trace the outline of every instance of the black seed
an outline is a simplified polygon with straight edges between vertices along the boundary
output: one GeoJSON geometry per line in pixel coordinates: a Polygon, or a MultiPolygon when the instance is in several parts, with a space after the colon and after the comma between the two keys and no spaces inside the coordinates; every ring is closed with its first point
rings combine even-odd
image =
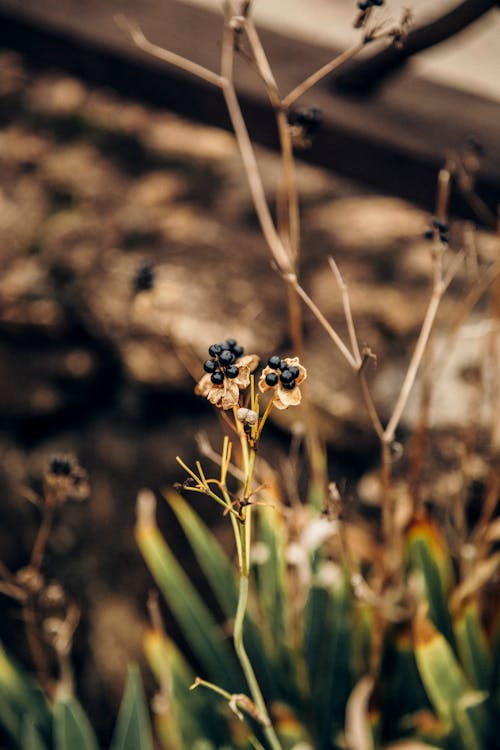
{"type": "Polygon", "coordinates": [[[372,4],[376,6],[382,6],[384,4],[384,0],[372,0],[372,4]]]}
{"type": "Polygon", "coordinates": [[[427,240],[432,240],[434,235],[432,228],[427,228],[424,233],[424,238],[427,240]]]}
{"type": "Polygon", "coordinates": [[[295,388],[296,384],[294,379],[293,379],[289,382],[282,382],[282,387],[287,390],[291,390],[295,388]]]}
{"type": "Polygon", "coordinates": [[[371,2],[367,1],[361,2],[362,1],[358,2],[358,8],[362,11],[368,10],[366,9],[371,6],[371,2]]]}
{"type": "Polygon", "coordinates": [[[55,455],[51,458],[50,463],[50,471],[53,475],[60,476],[70,476],[72,467],[70,459],[64,456],[55,455]]]}
{"type": "Polygon", "coordinates": [[[298,377],[300,373],[299,368],[296,366],[291,366],[288,368],[294,379],[298,377]]]}
{"type": "Polygon", "coordinates": [[[227,377],[232,379],[237,377],[239,374],[239,369],[236,365],[232,364],[226,368],[225,373],[227,377]]]}
{"type": "Polygon", "coordinates": [[[211,376],[211,382],[217,385],[221,385],[224,381],[224,377],[223,373],[219,370],[216,370],[211,376]]]}
{"type": "Polygon", "coordinates": [[[294,378],[290,370],[286,369],[281,372],[281,374],[280,379],[283,384],[291,382],[294,378]]]}
{"type": "Polygon", "coordinates": [[[234,353],[232,351],[228,350],[223,350],[219,356],[219,359],[222,365],[232,365],[236,358],[234,353]]]}
{"type": "Polygon", "coordinates": [[[281,360],[279,356],[275,355],[272,355],[268,360],[268,366],[272,368],[273,369],[279,369],[281,360]]]}
{"type": "Polygon", "coordinates": [[[274,373],[268,373],[265,378],[265,381],[268,386],[273,387],[278,384],[278,376],[274,373]]]}
{"type": "Polygon", "coordinates": [[[279,364],[279,368],[282,372],[283,371],[289,368],[285,360],[281,359],[279,364]]]}
{"type": "Polygon", "coordinates": [[[220,344],[219,345],[222,351],[230,350],[230,346],[225,342],[224,342],[220,344]]]}
{"type": "Polygon", "coordinates": [[[240,345],[236,344],[232,347],[232,351],[237,359],[241,357],[243,355],[244,351],[244,347],[240,345]]]}
{"type": "Polygon", "coordinates": [[[440,232],[447,232],[448,230],[448,226],[447,222],[434,218],[432,222],[433,226],[437,228],[440,232]]]}
{"type": "Polygon", "coordinates": [[[214,359],[210,359],[206,361],[205,361],[203,365],[204,370],[208,373],[212,373],[216,371],[218,368],[218,364],[214,359]]]}
{"type": "Polygon", "coordinates": [[[288,116],[288,123],[293,126],[298,126],[302,128],[306,136],[310,137],[316,134],[321,124],[322,117],[321,112],[318,108],[310,107],[312,108],[301,108],[290,112],[288,116]]]}
{"type": "Polygon", "coordinates": [[[153,266],[148,262],[144,262],[137,268],[133,283],[133,287],[135,292],[150,290],[153,286],[154,282],[154,273],[153,266]]]}
{"type": "Polygon", "coordinates": [[[221,346],[218,344],[214,344],[209,347],[208,352],[212,358],[216,356],[222,351],[221,346]]]}
{"type": "Polygon", "coordinates": [[[226,344],[231,348],[229,349],[233,349],[233,348],[237,343],[236,339],[232,338],[228,338],[227,340],[226,338],[226,344]]]}

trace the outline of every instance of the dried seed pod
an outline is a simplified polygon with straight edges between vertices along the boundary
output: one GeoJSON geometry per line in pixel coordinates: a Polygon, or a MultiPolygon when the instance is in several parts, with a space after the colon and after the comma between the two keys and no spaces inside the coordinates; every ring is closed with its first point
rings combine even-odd
{"type": "Polygon", "coordinates": [[[237,419],[244,424],[252,426],[256,424],[258,420],[258,416],[256,412],[247,408],[243,407],[237,410],[237,419]]]}

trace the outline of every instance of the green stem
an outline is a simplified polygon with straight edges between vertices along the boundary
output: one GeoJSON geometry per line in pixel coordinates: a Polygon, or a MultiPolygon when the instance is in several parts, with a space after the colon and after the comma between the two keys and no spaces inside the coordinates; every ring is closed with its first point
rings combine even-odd
{"type": "MultiPolygon", "coordinates": [[[[236,652],[249,687],[252,698],[260,713],[265,719],[268,725],[264,728],[264,732],[267,739],[272,750],[283,750],[275,731],[271,724],[268,712],[252,666],[246,651],[243,638],[243,626],[247,606],[249,577],[242,573],[240,577],[238,603],[234,626],[233,640],[236,652]]],[[[243,529],[242,538],[242,542],[245,535],[245,529],[243,529]]]]}

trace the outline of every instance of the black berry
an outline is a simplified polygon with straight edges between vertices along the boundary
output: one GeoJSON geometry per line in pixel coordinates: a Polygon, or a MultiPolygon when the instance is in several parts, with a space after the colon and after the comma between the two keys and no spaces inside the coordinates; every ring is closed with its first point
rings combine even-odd
{"type": "Polygon", "coordinates": [[[277,385],[278,383],[278,376],[274,373],[268,373],[265,378],[265,381],[268,386],[273,387],[277,385]]]}
{"type": "Polygon", "coordinates": [[[292,390],[295,388],[296,384],[294,379],[290,380],[292,381],[286,382],[282,382],[282,387],[286,390],[292,390]]]}
{"type": "Polygon", "coordinates": [[[321,111],[317,108],[300,108],[289,113],[288,118],[289,125],[298,126],[302,128],[306,136],[310,137],[316,134],[321,124],[321,111]]]}
{"type": "Polygon", "coordinates": [[[273,369],[279,369],[281,360],[279,356],[275,355],[272,355],[268,360],[268,366],[272,368],[273,369]]]}
{"type": "Polygon", "coordinates": [[[229,365],[233,364],[236,358],[234,353],[228,349],[229,350],[223,350],[219,356],[219,359],[222,365],[229,365]]]}
{"type": "Polygon", "coordinates": [[[231,349],[237,359],[241,357],[243,355],[244,351],[244,350],[243,346],[236,344],[231,348],[231,349]]]}
{"type": "Polygon", "coordinates": [[[218,344],[214,344],[209,347],[208,352],[212,358],[213,357],[214,357],[221,353],[222,350],[220,345],[218,344]]]}
{"type": "Polygon", "coordinates": [[[292,375],[294,379],[298,377],[300,373],[299,369],[297,366],[293,365],[288,368],[289,371],[292,375]]]}
{"type": "Polygon", "coordinates": [[[286,369],[281,372],[281,374],[280,379],[283,384],[290,383],[294,378],[290,370],[286,369]]]}
{"type": "Polygon", "coordinates": [[[448,231],[448,226],[447,222],[434,218],[432,223],[434,227],[435,227],[442,233],[444,233],[448,231]]]}
{"type": "Polygon", "coordinates": [[[237,377],[239,373],[239,369],[236,365],[232,364],[226,368],[225,373],[227,377],[232,379],[237,377]]]}
{"type": "Polygon", "coordinates": [[[50,471],[53,475],[60,476],[70,476],[72,467],[70,459],[64,456],[55,455],[51,458],[50,463],[50,471]]]}
{"type": "Polygon", "coordinates": [[[211,376],[211,381],[216,385],[220,385],[224,382],[224,377],[223,373],[219,370],[216,370],[211,376]]]}
{"type": "Polygon", "coordinates": [[[216,361],[214,359],[210,359],[206,361],[205,361],[203,365],[204,370],[208,373],[212,373],[216,371],[218,369],[218,365],[216,361]]]}
{"type": "Polygon", "coordinates": [[[153,287],[154,281],[154,273],[152,265],[148,262],[144,262],[137,268],[133,283],[134,292],[147,291],[153,287]]]}

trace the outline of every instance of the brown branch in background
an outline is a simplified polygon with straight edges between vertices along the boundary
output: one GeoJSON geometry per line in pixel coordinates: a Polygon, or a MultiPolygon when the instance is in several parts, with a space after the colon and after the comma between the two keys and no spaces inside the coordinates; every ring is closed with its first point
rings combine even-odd
{"type": "Polygon", "coordinates": [[[350,68],[336,77],[334,83],[335,87],[346,92],[367,92],[383,82],[385,77],[399,69],[413,55],[439,43],[453,36],[464,29],[498,4],[496,0],[464,0],[460,4],[444,13],[429,23],[409,31],[405,39],[404,46],[394,45],[350,66],[350,68]]]}

